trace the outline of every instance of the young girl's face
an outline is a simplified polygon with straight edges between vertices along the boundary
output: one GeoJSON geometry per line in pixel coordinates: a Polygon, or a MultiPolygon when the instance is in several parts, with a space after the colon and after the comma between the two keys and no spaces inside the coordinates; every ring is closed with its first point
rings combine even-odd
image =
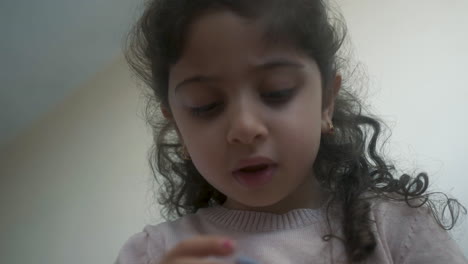
{"type": "Polygon", "coordinates": [[[251,209],[277,212],[304,207],[314,207],[321,196],[313,175],[312,168],[319,147],[321,133],[328,130],[330,111],[326,108],[322,109],[322,86],[319,69],[314,61],[292,48],[274,46],[265,44],[261,26],[254,21],[247,20],[227,11],[206,14],[194,21],[189,30],[181,57],[171,69],[169,79],[169,104],[172,112],[163,110],[166,116],[176,122],[178,132],[194,164],[203,177],[218,190],[227,196],[226,207],[237,209],[251,209]],[[264,157],[273,161],[261,183],[247,184],[234,173],[243,160],[256,157],[264,157]]]}

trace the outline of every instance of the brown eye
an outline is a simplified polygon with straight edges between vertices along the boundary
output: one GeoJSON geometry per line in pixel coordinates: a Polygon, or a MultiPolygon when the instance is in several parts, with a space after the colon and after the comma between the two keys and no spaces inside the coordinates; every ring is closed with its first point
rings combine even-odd
{"type": "Polygon", "coordinates": [[[262,96],[267,102],[276,103],[284,102],[288,100],[294,93],[296,89],[295,87],[293,88],[276,91],[266,93],[262,94],[262,96]]]}
{"type": "Polygon", "coordinates": [[[210,104],[198,107],[191,107],[190,110],[193,115],[198,116],[202,116],[210,113],[211,112],[221,104],[218,103],[214,103],[210,104]]]}

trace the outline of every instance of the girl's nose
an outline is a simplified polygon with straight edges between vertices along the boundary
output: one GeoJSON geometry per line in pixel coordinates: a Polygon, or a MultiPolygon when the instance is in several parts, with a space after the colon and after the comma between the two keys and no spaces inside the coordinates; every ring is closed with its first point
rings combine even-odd
{"type": "Polygon", "coordinates": [[[227,139],[230,144],[238,143],[245,144],[252,144],[256,141],[263,139],[267,136],[268,132],[266,125],[259,116],[254,113],[256,112],[244,108],[233,112],[231,116],[228,130],[227,139]]]}

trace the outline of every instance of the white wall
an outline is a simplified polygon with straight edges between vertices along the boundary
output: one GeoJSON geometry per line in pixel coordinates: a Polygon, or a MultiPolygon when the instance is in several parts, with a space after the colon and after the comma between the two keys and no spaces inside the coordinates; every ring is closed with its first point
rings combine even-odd
{"type": "MultiPolygon", "coordinates": [[[[405,0],[380,1],[370,0],[339,0],[341,8],[347,21],[356,56],[365,66],[369,75],[369,96],[375,110],[393,128],[389,155],[404,169],[410,172],[422,170],[428,172],[432,181],[432,191],[441,190],[452,194],[468,207],[468,174],[465,165],[468,149],[467,133],[468,129],[468,84],[466,80],[468,55],[468,0],[415,0],[411,1],[405,0]]],[[[468,257],[468,221],[463,221],[459,227],[452,232],[468,257]]]]}
{"type": "MultiPolygon", "coordinates": [[[[1,215],[0,263],[42,263],[53,264],[112,263],[123,242],[132,234],[142,229],[145,224],[159,221],[156,209],[151,209],[150,174],[145,156],[152,141],[139,114],[143,103],[123,61],[120,57],[113,64],[87,83],[76,93],[24,134],[19,136],[0,157],[0,201],[1,215]]],[[[467,130],[468,96],[463,63],[468,59],[468,19],[463,12],[468,10],[468,1],[396,1],[355,0],[342,2],[343,13],[348,20],[357,55],[367,66],[370,77],[370,94],[375,108],[393,126],[392,157],[406,169],[424,169],[436,180],[433,188],[448,191],[468,206],[467,185],[464,154],[468,149],[468,142],[464,136],[467,130]]],[[[468,256],[467,221],[454,234],[468,256]]]]}
{"type": "Polygon", "coordinates": [[[123,59],[119,58],[113,64],[87,83],[76,93],[15,141],[0,159],[0,172],[1,178],[0,195],[1,215],[0,262],[5,264],[28,263],[56,264],[113,263],[122,244],[132,234],[142,229],[145,223],[153,223],[159,218],[149,209],[152,193],[148,191],[150,175],[146,160],[147,150],[151,143],[151,138],[140,115],[143,102],[129,75],[123,59]]]}

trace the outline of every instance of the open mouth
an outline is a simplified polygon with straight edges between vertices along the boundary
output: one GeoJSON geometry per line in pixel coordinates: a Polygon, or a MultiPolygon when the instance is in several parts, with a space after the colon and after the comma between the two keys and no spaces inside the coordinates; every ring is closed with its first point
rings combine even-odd
{"type": "Polygon", "coordinates": [[[267,169],[269,166],[266,164],[261,164],[259,165],[251,166],[240,169],[239,171],[244,172],[257,172],[267,169]]]}
{"type": "Polygon", "coordinates": [[[263,164],[259,165],[245,167],[234,172],[234,176],[240,184],[248,188],[256,188],[264,185],[271,181],[276,170],[277,166],[270,164],[263,164]]]}

